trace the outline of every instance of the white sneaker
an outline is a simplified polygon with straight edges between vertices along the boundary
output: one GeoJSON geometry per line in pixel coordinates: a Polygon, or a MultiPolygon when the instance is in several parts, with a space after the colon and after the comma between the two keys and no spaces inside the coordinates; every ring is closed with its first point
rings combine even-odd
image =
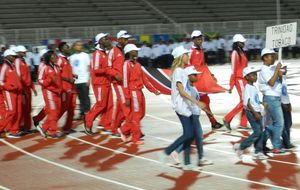
{"type": "Polygon", "coordinates": [[[198,166],[211,165],[213,165],[213,162],[209,160],[205,159],[207,158],[203,158],[198,161],[198,166]]]}
{"type": "Polygon", "coordinates": [[[117,130],[121,137],[121,139],[123,142],[127,142],[127,138],[126,137],[122,132],[120,128],[117,129],[117,130]]]}
{"type": "Polygon", "coordinates": [[[261,152],[257,153],[253,155],[253,159],[264,160],[268,158],[268,157],[261,152]]]}
{"type": "Polygon", "coordinates": [[[240,159],[241,157],[244,152],[244,151],[240,149],[240,144],[236,143],[237,144],[234,144],[233,148],[236,153],[237,154],[240,159]]]}
{"type": "Polygon", "coordinates": [[[202,169],[201,167],[191,164],[187,164],[189,165],[183,165],[182,169],[188,171],[188,170],[193,171],[198,171],[202,169]]]}
{"type": "Polygon", "coordinates": [[[46,138],[47,136],[45,132],[40,125],[37,125],[36,128],[38,130],[42,137],[46,138]]]}
{"type": "Polygon", "coordinates": [[[175,162],[175,164],[180,164],[179,154],[175,151],[174,150],[171,154],[171,156],[175,162]]]}
{"type": "Polygon", "coordinates": [[[166,164],[167,163],[167,159],[168,155],[164,152],[160,152],[159,154],[158,152],[159,159],[162,164],[166,164]]]}

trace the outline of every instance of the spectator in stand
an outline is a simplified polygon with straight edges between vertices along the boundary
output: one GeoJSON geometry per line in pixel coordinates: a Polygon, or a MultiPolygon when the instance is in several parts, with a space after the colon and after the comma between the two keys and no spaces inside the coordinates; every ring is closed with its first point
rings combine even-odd
{"type": "Polygon", "coordinates": [[[263,41],[261,37],[262,36],[256,35],[256,37],[253,41],[255,55],[254,53],[254,60],[256,60],[258,56],[259,56],[263,45],[263,41]]]}
{"type": "Polygon", "coordinates": [[[251,61],[249,60],[254,60],[255,58],[255,49],[254,45],[255,47],[254,42],[255,40],[252,35],[250,35],[248,40],[247,41],[248,57],[250,58],[247,60],[251,61]]]}
{"type": "Polygon", "coordinates": [[[207,43],[207,53],[206,51],[207,57],[206,55],[207,59],[206,58],[208,65],[211,65],[216,63],[217,48],[216,44],[216,40],[209,40],[207,43]]]}
{"type": "Polygon", "coordinates": [[[140,49],[138,56],[138,62],[142,64],[141,65],[145,66],[149,66],[149,63],[151,55],[151,48],[150,48],[148,43],[145,41],[144,40],[143,44],[140,49]]]}
{"type": "Polygon", "coordinates": [[[296,39],[296,45],[292,46],[292,55],[295,60],[298,56],[296,55],[300,53],[300,34],[298,34],[298,37],[296,39]]]}
{"type": "Polygon", "coordinates": [[[39,50],[38,48],[34,48],[32,56],[32,60],[34,68],[33,77],[34,81],[37,81],[37,77],[38,67],[40,63],[40,60],[41,58],[39,54],[39,50]]]}
{"type": "Polygon", "coordinates": [[[225,40],[222,36],[218,35],[217,38],[217,47],[218,54],[217,56],[219,65],[220,64],[225,64],[225,49],[226,44],[225,40]]]}

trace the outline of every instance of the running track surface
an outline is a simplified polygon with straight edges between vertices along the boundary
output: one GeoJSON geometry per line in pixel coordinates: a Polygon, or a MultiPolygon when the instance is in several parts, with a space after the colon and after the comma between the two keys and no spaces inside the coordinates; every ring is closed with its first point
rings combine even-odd
{"type": "MultiPolygon", "coordinates": [[[[171,108],[168,96],[156,96],[145,91],[147,104],[147,114],[142,123],[145,135],[145,145],[135,146],[127,143],[123,143],[118,139],[110,139],[109,136],[97,133],[93,136],[87,136],[83,133],[82,123],[74,122],[74,128],[77,132],[57,140],[49,139],[45,140],[38,134],[29,135],[20,139],[0,139],[0,189],[79,189],[115,190],[122,189],[170,189],[174,190],[193,189],[220,189],[224,190],[241,189],[300,189],[300,164],[298,160],[300,153],[299,149],[284,156],[274,156],[270,154],[269,160],[261,161],[255,161],[251,159],[251,154],[244,156],[242,161],[237,157],[232,148],[233,143],[241,141],[249,132],[236,130],[237,120],[233,121],[234,130],[230,133],[223,130],[212,132],[207,117],[203,114],[200,119],[205,135],[205,144],[204,149],[206,158],[213,161],[214,165],[206,166],[199,172],[189,171],[185,172],[178,168],[161,165],[157,154],[179,136],[181,132],[181,127],[175,114],[171,108]]],[[[294,123],[292,131],[292,139],[295,144],[300,145],[300,122],[299,115],[300,105],[297,101],[299,97],[299,85],[294,81],[299,81],[300,65],[294,64],[288,81],[290,84],[289,89],[292,93],[291,98],[293,106],[293,115],[294,123]]],[[[237,104],[237,96],[236,92],[232,94],[219,94],[211,95],[211,103],[213,111],[220,121],[225,114],[237,104]]],[[[222,85],[227,86],[230,72],[230,65],[216,66],[211,68],[222,85]]],[[[42,102],[41,92],[34,100],[34,114],[42,107],[42,102]]],[[[197,150],[193,149],[192,160],[196,164],[197,150]]],[[[172,164],[173,160],[169,158],[168,163],[172,164]]],[[[60,121],[61,126],[64,121],[64,117],[60,121]]],[[[92,91],[91,93],[92,102],[94,101],[92,91]]]]}

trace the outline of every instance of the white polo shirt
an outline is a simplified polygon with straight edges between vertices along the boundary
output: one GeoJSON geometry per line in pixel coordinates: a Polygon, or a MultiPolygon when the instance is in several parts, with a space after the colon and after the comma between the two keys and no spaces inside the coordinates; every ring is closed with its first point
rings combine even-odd
{"type": "Polygon", "coordinates": [[[183,68],[176,68],[173,73],[172,76],[171,88],[171,92],[172,108],[179,114],[188,117],[192,115],[192,112],[189,106],[189,100],[184,99],[180,94],[177,88],[177,82],[181,82],[184,87],[188,78],[183,68]]]}
{"type": "Polygon", "coordinates": [[[278,77],[273,87],[271,87],[268,83],[268,82],[272,77],[273,76],[275,71],[276,65],[269,66],[263,65],[261,68],[260,75],[259,73],[258,83],[259,89],[263,94],[263,95],[280,97],[282,92],[282,85],[278,77]]]}
{"type": "Polygon", "coordinates": [[[283,104],[290,104],[289,93],[288,95],[287,86],[286,79],[286,75],[284,75],[282,81],[282,87],[281,102],[283,104]]]}
{"type": "Polygon", "coordinates": [[[256,112],[260,112],[262,111],[260,105],[259,93],[256,87],[252,85],[248,84],[247,83],[244,89],[243,96],[243,104],[246,110],[248,107],[248,100],[250,100],[250,103],[253,108],[256,112]]]}
{"type": "Polygon", "coordinates": [[[90,58],[89,54],[85,53],[86,52],[82,52],[80,53],[76,53],[70,56],[69,60],[72,67],[73,71],[74,74],[78,75],[78,77],[75,81],[75,84],[86,83],[88,82],[90,77],[89,72],[90,58]]]}

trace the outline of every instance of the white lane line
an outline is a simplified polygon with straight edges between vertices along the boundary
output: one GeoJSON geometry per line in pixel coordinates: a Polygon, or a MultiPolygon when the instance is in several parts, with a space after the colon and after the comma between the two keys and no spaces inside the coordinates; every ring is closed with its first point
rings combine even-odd
{"type": "Polygon", "coordinates": [[[11,190],[9,188],[5,187],[0,185],[0,190],[11,190]]]}
{"type": "Polygon", "coordinates": [[[2,139],[0,141],[12,148],[29,156],[47,163],[64,169],[77,173],[83,175],[96,179],[114,184],[122,186],[128,188],[138,190],[143,190],[145,189],[141,188],[130,185],[113,180],[112,180],[98,176],[81,171],[64,165],[48,160],[39,156],[35,155],[20,148],[2,139]]]}
{"type": "MultiPolygon", "coordinates": [[[[109,148],[96,144],[90,142],[70,135],[67,135],[67,137],[73,139],[73,140],[77,140],[83,143],[88,144],[92,146],[107,150],[114,152],[115,152],[118,154],[123,154],[132,157],[137,158],[151,162],[159,164],[161,164],[159,161],[147,158],[144,157],[131,154],[109,148]]],[[[287,190],[293,190],[295,189],[278,186],[255,181],[244,179],[227,175],[225,175],[217,173],[201,170],[200,173],[202,173],[220,177],[235,180],[250,183],[261,185],[269,187],[277,188],[287,190]]]]}
{"type": "MultiPolygon", "coordinates": [[[[177,122],[165,119],[155,116],[147,114],[146,115],[146,116],[159,120],[171,123],[176,123],[178,125],[182,125],[178,122],[177,122]]],[[[267,159],[268,161],[280,163],[285,164],[297,166],[300,166],[300,164],[296,163],[289,162],[276,160],[272,159],[267,159]]],[[[235,153],[226,151],[224,151],[216,149],[205,147],[208,150],[210,150],[222,153],[228,154],[235,155],[235,153]]],[[[148,135],[146,136],[151,136],[153,138],[159,139],[163,141],[169,142],[173,142],[173,140],[160,137],[152,136],[153,135],[148,135]]]]}

